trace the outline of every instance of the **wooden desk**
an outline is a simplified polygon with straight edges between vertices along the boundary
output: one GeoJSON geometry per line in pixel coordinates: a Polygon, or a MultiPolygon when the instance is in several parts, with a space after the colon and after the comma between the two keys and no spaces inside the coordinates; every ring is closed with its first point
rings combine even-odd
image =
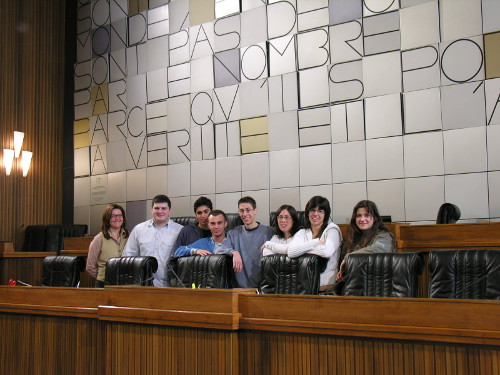
{"type": "Polygon", "coordinates": [[[500,301],[474,301],[345,297],[256,295],[253,290],[201,290],[143,287],[113,287],[102,289],[86,289],[0,286],[0,350],[2,357],[0,372],[22,374],[44,373],[93,374],[372,374],[380,373],[405,374],[498,374],[500,363],[500,301]]]}

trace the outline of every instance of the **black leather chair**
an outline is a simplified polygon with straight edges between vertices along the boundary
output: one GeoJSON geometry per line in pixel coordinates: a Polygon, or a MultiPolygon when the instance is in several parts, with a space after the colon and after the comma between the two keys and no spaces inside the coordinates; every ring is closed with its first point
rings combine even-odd
{"type": "Polygon", "coordinates": [[[319,293],[320,275],[326,266],[327,259],[314,255],[308,254],[295,258],[290,258],[283,254],[275,254],[261,258],[261,273],[260,292],[263,294],[300,294],[315,295],[319,293]]]}
{"type": "Polygon", "coordinates": [[[440,206],[437,217],[436,222],[436,224],[451,224],[455,223],[460,219],[461,215],[460,209],[455,205],[451,203],[445,203],[440,206]]]}
{"type": "Polygon", "coordinates": [[[190,216],[186,216],[184,217],[176,217],[170,218],[174,221],[179,224],[183,226],[186,226],[194,223],[197,221],[195,217],[190,216]]]}
{"type": "Polygon", "coordinates": [[[232,266],[232,257],[224,254],[215,254],[213,255],[201,256],[199,255],[174,258],[171,263],[175,270],[176,281],[170,281],[171,285],[179,287],[191,288],[193,284],[198,288],[209,288],[228,289],[236,286],[232,266]]]}
{"type": "Polygon", "coordinates": [[[34,252],[41,251],[46,251],[46,235],[47,225],[30,225],[26,227],[24,235],[24,241],[22,251],[34,252]]]}
{"type": "Polygon", "coordinates": [[[226,214],[228,221],[228,225],[226,230],[228,231],[236,227],[236,226],[243,225],[243,223],[240,216],[239,217],[239,213],[226,213],[226,214]]]}
{"type": "Polygon", "coordinates": [[[88,231],[88,225],[86,224],[62,224],[63,236],[64,237],[83,237],[87,235],[88,231]]]}
{"type": "Polygon", "coordinates": [[[429,253],[429,270],[430,274],[429,293],[429,298],[473,299],[500,299],[500,250],[472,250],[434,250],[429,253]]]}
{"type": "Polygon", "coordinates": [[[105,286],[114,285],[130,285],[153,286],[153,274],[158,270],[158,262],[156,258],[151,256],[127,256],[125,257],[119,257],[111,258],[106,262],[105,281],[105,286]]]}
{"type": "Polygon", "coordinates": [[[423,272],[423,260],[420,253],[366,253],[360,254],[352,253],[347,259],[344,271],[344,282],[343,295],[348,296],[400,297],[417,297],[418,287],[418,276],[423,272]]]}
{"type": "Polygon", "coordinates": [[[49,256],[44,258],[43,265],[42,286],[63,287],[78,287],[80,279],[80,273],[85,269],[85,260],[83,257],[73,256],[49,256]]]}

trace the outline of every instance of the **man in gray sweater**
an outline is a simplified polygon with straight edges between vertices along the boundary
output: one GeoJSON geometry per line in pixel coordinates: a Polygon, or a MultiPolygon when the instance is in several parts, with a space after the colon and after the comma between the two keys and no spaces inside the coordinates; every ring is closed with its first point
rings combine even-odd
{"type": "Polygon", "coordinates": [[[243,225],[238,226],[228,232],[227,236],[231,243],[234,250],[240,253],[243,264],[242,272],[236,273],[236,279],[240,288],[259,288],[261,271],[260,263],[262,255],[261,246],[274,235],[273,229],[268,226],[261,224],[255,220],[258,211],[255,200],[251,197],[242,197],[238,202],[238,206],[239,214],[243,222],[243,225]]]}

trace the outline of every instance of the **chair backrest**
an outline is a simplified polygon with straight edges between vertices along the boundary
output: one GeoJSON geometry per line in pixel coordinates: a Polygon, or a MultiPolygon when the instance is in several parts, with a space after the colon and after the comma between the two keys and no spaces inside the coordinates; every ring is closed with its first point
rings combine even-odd
{"type": "Polygon", "coordinates": [[[30,225],[26,227],[24,235],[24,241],[22,251],[45,251],[46,243],[46,233],[47,225],[30,225]]]}
{"type": "Polygon", "coordinates": [[[264,294],[303,294],[314,295],[319,293],[320,275],[326,266],[327,260],[316,255],[308,254],[295,258],[290,258],[283,254],[275,254],[261,258],[261,272],[260,291],[264,294]]]}
{"type": "Polygon", "coordinates": [[[187,216],[183,217],[175,217],[171,218],[173,221],[183,226],[186,226],[192,224],[196,222],[196,217],[190,216],[187,216]]]}
{"type": "Polygon", "coordinates": [[[153,286],[153,274],[158,270],[158,262],[156,258],[151,256],[125,256],[123,257],[117,257],[108,259],[106,263],[105,278],[105,286],[110,285],[132,285],[153,286]]]}
{"type": "Polygon", "coordinates": [[[420,253],[363,253],[359,254],[353,253],[347,258],[344,271],[345,279],[345,284],[343,290],[343,295],[348,296],[400,297],[417,297],[418,287],[418,276],[423,272],[423,260],[420,253]]]}
{"type": "Polygon", "coordinates": [[[87,235],[88,229],[88,225],[86,224],[62,224],[63,236],[64,237],[82,237],[87,235]]]}
{"type": "Polygon", "coordinates": [[[430,298],[475,299],[500,299],[500,250],[490,250],[486,249],[480,250],[434,250],[429,253],[429,270],[430,274],[429,293],[430,298]]]}
{"type": "Polygon", "coordinates": [[[226,214],[228,221],[227,231],[232,229],[240,225],[243,225],[243,223],[240,216],[239,217],[239,213],[226,213],[226,214]]]}
{"type": "Polygon", "coordinates": [[[191,288],[193,284],[198,288],[209,288],[228,289],[234,287],[234,275],[232,267],[232,257],[224,254],[212,254],[214,255],[200,256],[198,255],[175,258],[173,263],[176,270],[176,287],[182,287],[191,288]]]}
{"type": "Polygon", "coordinates": [[[23,251],[42,251],[55,252],[57,253],[64,248],[64,231],[62,225],[54,224],[49,225],[31,225],[26,227],[24,236],[23,251]]]}
{"type": "Polygon", "coordinates": [[[44,258],[43,265],[42,286],[65,287],[77,287],[80,280],[80,274],[84,269],[85,265],[85,261],[83,257],[73,256],[49,256],[44,258]]]}
{"type": "Polygon", "coordinates": [[[461,215],[460,209],[455,204],[449,203],[445,203],[440,206],[436,220],[436,224],[451,224],[456,223],[460,219],[461,215]]]}

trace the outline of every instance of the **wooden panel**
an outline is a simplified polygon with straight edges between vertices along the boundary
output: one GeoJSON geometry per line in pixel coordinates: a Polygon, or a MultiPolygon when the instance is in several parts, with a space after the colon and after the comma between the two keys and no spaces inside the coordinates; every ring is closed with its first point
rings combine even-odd
{"type": "Polygon", "coordinates": [[[415,251],[430,251],[436,249],[467,249],[489,248],[496,249],[500,248],[500,222],[492,222],[488,223],[475,223],[427,225],[416,225],[402,226],[400,229],[400,235],[399,239],[402,243],[398,247],[398,251],[410,252],[415,251]]]}
{"type": "Polygon", "coordinates": [[[224,374],[238,374],[237,356],[238,350],[237,346],[238,342],[237,333],[225,331],[195,329],[147,325],[109,323],[106,331],[107,341],[107,363],[106,374],[201,374],[211,374],[215,375],[224,374]]]}
{"type": "Polygon", "coordinates": [[[500,345],[500,328],[497,323],[500,312],[500,305],[499,301],[419,299],[367,297],[339,297],[267,295],[240,295],[239,300],[239,311],[242,316],[240,323],[242,329],[283,331],[288,332],[381,338],[469,343],[492,345],[500,345]],[[480,315],[482,319],[476,319],[480,315]]]}
{"type": "Polygon", "coordinates": [[[497,323],[500,310],[500,301],[486,301],[300,296],[267,296],[251,294],[247,291],[185,290],[180,293],[172,288],[106,288],[102,290],[86,289],[28,287],[24,288],[0,286],[0,353],[0,373],[32,374],[37,373],[110,374],[339,374],[498,374],[500,363],[500,330],[497,323]],[[196,321],[192,326],[159,325],[153,320],[137,324],[100,318],[99,310],[115,308],[139,310],[148,318],[149,311],[175,307],[175,314],[205,313],[209,310],[233,314],[240,322],[238,330],[228,330],[196,328],[196,321]],[[51,311],[55,316],[46,316],[51,311]]]}
{"type": "Polygon", "coordinates": [[[394,340],[383,341],[375,339],[350,338],[331,336],[297,335],[271,332],[244,332],[239,335],[240,374],[267,374],[271,375],[308,374],[336,374],[340,375],[363,374],[386,374],[390,375],[411,374],[416,375],[439,374],[497,374],[499,369],[500,355],[498,348],[481,347],[472,345],[450,345],[437,343],[405,342],[394,340]]]}
{"type": "Polygon", "coordinates": [[[24,179],[16,165],[10,176],[5,176],[3,168],[0,174],[0,211],[2,215],[2,222],[0,226],[0,241],[13,241],[15,250],[22,247],[23,228],[32,224],[49,224],[61,222],[62,208],[62,156],[64,117],[65,5],[65,0],[53,0],[48,7],[44,1],[32,0],[2,0],[0,16],[0,43],[2,50],[0,57],[0,79],[2,90],[0,97],[0,137],[2,148],[11,146],[14,130],[25,131],[24,149],[33,152],[32,164],[28,176],[24,179]]]}
{"type": "Polygon", "coordinates": [[[63,317],[55,317],[35,315],[9,314],[0,313],[0,347],[1,351],[0,374],[71,374],[80,375],[104,374],[105,343],[102,323],[94,319],[83,319],[63,317]]]}
{"type": "Polygon", "coordinates": [[[64,238],[64,250],[86,250],[88,251],[91,241],[92,243],[93,237],[89,236],[85,236],[87,237],[70,237],[64,238]]]}

